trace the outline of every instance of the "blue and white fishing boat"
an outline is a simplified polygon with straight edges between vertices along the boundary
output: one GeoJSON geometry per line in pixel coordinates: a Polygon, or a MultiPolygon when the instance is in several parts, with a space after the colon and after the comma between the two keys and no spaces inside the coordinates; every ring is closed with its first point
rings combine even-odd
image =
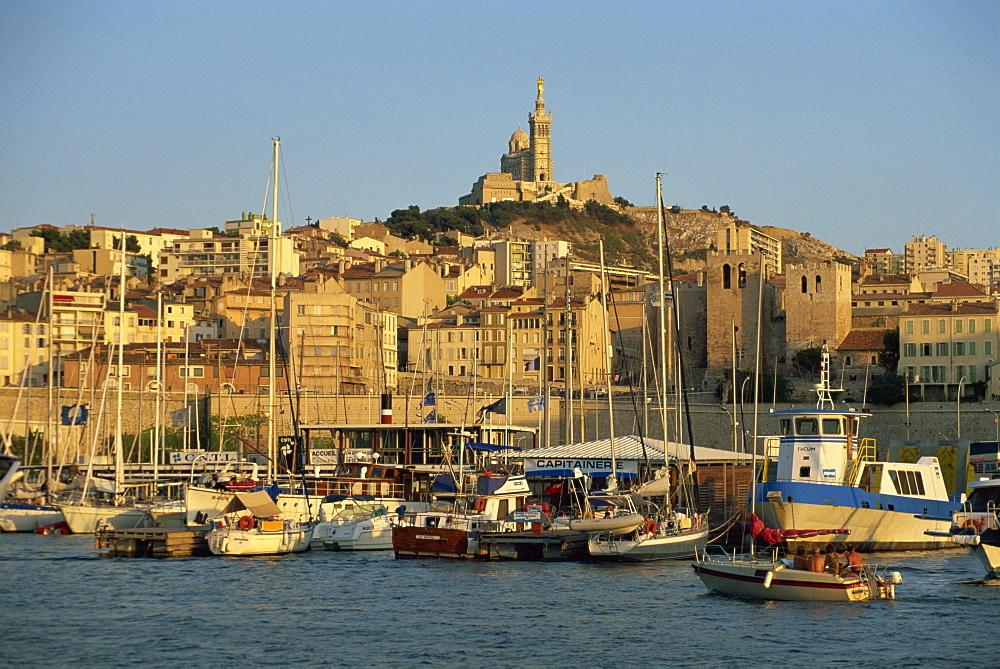
{"type": "Polygon", "coordinates": [[[985,568],[987,578],[1000,579],[1000,473],[997,469],[997,460],[992,460],[992,476],[984,476],[969,484],[969,495],[962,508],[953,515],[950,540],[956,545],[969,547],[985,568]]]}
{"type": "Polygon", "coordinates": [[[921,457],[914,463],[878,461],[875,440],[859,437],[860,420],[872,414],[847,409],[841,410],[834,408],[829,381],[829,356],[824,349],[820,383],[815,386],[818,397],[816,409],[777,411],[770,414],[780,420],[776,464],[772,463],[764,480],[755,487],[757,511],[768,527],[789,531],[819,526],[849,529],[849,536],[787,539],[789,546],[821,547],[830,542],[851,542],[861,551],[929,550],[956,546],[947,536],[933,536],[926,533],[929,529],[947,534],[952,513],[960,507],[957,496],[950,498],[937,457],[921,457]]]}

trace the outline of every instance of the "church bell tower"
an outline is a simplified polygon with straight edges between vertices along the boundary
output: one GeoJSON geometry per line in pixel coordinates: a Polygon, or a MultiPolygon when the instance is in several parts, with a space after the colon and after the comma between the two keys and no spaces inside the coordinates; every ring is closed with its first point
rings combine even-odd
{"type": "Polygon", "coordinates": [[[523,177],[537,182],[553,181],[553,167],[550,149],[551,114],[546,111],[543,97],[544,81],[540,76],[537,81],[538,94],[536,100],[535,112],[529,114],[530,138],[531,153],[530,174],[523,177]]]}

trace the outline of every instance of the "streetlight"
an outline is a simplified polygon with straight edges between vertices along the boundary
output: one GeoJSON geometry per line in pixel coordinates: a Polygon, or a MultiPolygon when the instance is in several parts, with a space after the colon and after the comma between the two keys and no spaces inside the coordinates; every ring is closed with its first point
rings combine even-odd
{"type": "Polygon", "coordinates": [[[996,427],[996,441],[999,447],[1000,445],[1000,414],[997,412],[987,408],[983,410],[994,415],[994,420],[996,427]]]}
{"type": "Polygon", "coordinates": [[[957,417],[956,426],[957,438],[961,440],[961,405],[962,387],[967,377],[962,376],[958,384],[957,400],[957,417]]]}

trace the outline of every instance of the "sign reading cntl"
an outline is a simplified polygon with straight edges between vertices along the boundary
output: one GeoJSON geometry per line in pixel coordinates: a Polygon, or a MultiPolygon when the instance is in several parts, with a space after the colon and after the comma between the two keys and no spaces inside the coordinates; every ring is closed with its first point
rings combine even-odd
{"type": "MultiPolygon", "coordinates": [[[[337,464],[338,460],[338,449],[310,449],[310,462],[315,465],[324,464],[337,464]]],[[[368,463],[373,462],[373,453],[372,449],[345,449],[343,452],[343,462],[347,463],[356,462],[368,463]]]]}
{"type": "Polygon", "coordinates": [[[173,452],[170,455],[171,464],[191,464],[196,462],[207,463],[227,463],[240,462],[239,453],[231,451],[212,452],[201,450],[173,452]]]}

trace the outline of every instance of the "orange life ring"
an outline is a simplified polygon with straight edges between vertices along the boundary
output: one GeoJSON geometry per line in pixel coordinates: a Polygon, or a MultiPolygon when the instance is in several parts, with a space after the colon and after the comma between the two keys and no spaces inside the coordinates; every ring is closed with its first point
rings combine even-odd
{"type": "Polygon", "coordinates": [[[486,507],[486,501],[485,497],[481,497],[476,500],[475,505],[475,510],[479,512],[485,511],[486,507]]]}
{"type": "Polygon", "coordinates": [[[247,531],[253,529],[255,525],[255,522],[253,516],[241,516],[238,522],[239,529],[247,531]]]}

